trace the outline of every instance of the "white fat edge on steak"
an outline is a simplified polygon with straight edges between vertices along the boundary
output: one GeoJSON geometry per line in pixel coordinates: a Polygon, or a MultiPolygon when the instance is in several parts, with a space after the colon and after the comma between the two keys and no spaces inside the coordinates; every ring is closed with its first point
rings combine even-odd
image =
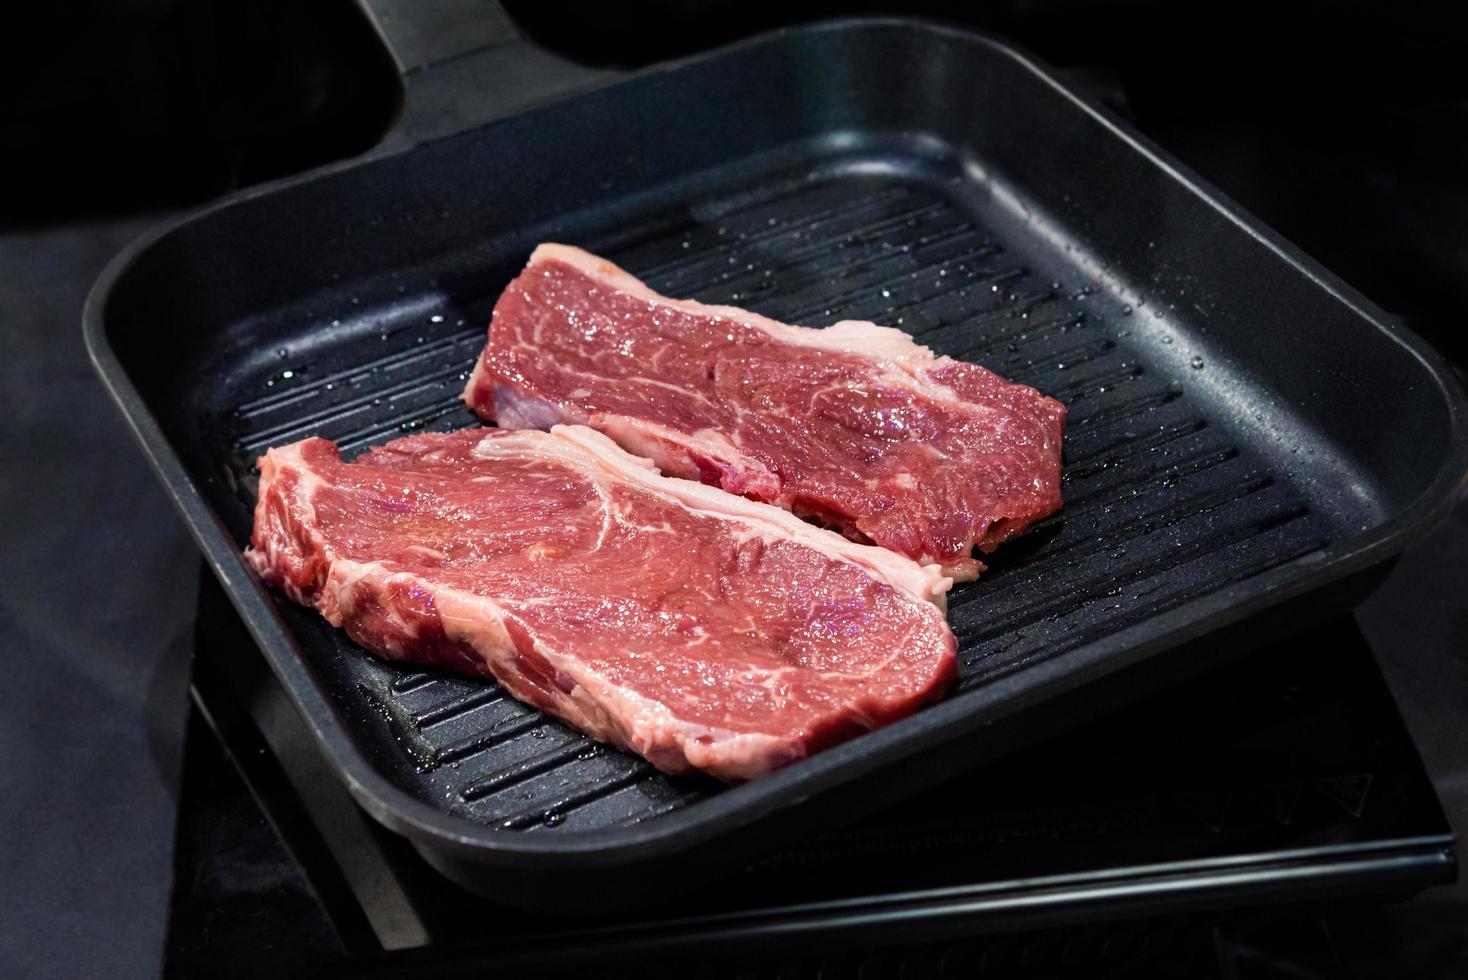
{"type": "MultiPolygon", "coordinates": [[[[551,434],[581,449],[619,477],[642,486],[673,501],[693,512],[739,523],[743,532],[754,532],[770,540],[793,540],[834,560],[856,565],[868,575],[915,599],[946,609],[946,595],[954,581],[936,564],[921,565],[904,555],[877,546],[856,543],[834,532],[811,525],[783,509],[723,491],[697,481],[663,476],[652,461],[626,452],[607,436],[586,426],[554,426],[551,434]]],[[[483,440],[475,450],[477,455],[483,447],[515,437],[502,436],[483,440]]]]}
{"type": "Polygon", "coordinates": [[[620,415],[599,414],[588,420],[591,427],[608,435],[619,445],[633,453],[654,460],[665,475],[696,481],[701,480],[701,471],[696,459],[700,457],[739,471],[750,487],[756,488],[768,498],[776,498],[782,491],[782,482],[778,475],[757,459],[744,453],[734,441],[715,429],[702,429],[689,433],[669,428],[649,420],[620,415]]]}
{"type": "MultiPolygon", "coordinates": [[[[297,474],[297,483],[292,499],[310,514],[311,520],[303,526],[314,547],[323,554],[331,555],[324,538],[316,528],[316,516],[310,493],[324,482],[304,461],[300,448],[310,439],[269,450],[259,461],[260,474],[254,521],[256,527],[266,526],[263,551],[250,546],[245,553],[245,558],[263,577],[270,568],[287,563],[278,559],[282,551],[280,537],[286,530],[280,527],[281,534],[270,533],[272,525],[269,515],[270,495],[268,491],[283,468],[297,474]]],[[[277,586],[294,601],[303,605],[314,605],[314,601],[289,581],[281,581],[277,586]]],[[[317,582],[315,587],[320,590],[322,583],[317,582]]]]}
{"type": "MultiPolygon", "coordinates": [[[[505,383],[496,381],[493,387],[496,425],[502,429],[525,429],[548,430],[557,425],[585,425],[606,433],[628,451],[651,460],[667,475],[693,480],[700,479],[700,472],[693,454],[742,471],[747,479],[756,483],[773,497],[780,492],[780,479],[761,462],[745,454],[736,443],[717,430],[705,429],[689,433],[667,427],[651,421],[617,414],[583,412],[574,405],[537,398],[505,383]]],[[[473,407],[469,394],[475,387],[472,378],[465,394],[465,401],[473,407]]],[[[482,371],[482,361],[474,370],[482,371]]]]}

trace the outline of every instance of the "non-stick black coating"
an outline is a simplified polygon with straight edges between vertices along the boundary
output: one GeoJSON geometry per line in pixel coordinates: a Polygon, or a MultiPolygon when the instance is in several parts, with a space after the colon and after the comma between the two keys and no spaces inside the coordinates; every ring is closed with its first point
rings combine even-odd
{"type": "MultiPolygon", "coordinates": [[[[790,31],[386,158],[236,199],[137,246],[100,282],[88,315],[94,356],[274,667],[364,805],[454,878],[510,901],[596,905],[618,884],[629,899],[709,874],[777,837],[887,801],[1018,742],[1208,663],[1201,651],[1168,649],[1382,563],[1446,506],[1462,483],[1461,397],[1439,362],[1412,339],[1001,44],[937,28],[898,22],[859,22],[790,31]],[[669,778],[517,705],[491,685],[390,668],[367,657],[312,613],[266,594],[237,560],[250,528],[254,457],[266,447],[317,433],[353,450],[415,430],[475,424],[457,399],[497,294],[540,239],[579,243],[614,258],[662,292],[740,305],[807,325],[863,317],[905,328],[941,352],[975,360],[1067,401],[1066,510],[1002,549],[981,581],[954,590],[949,617],[962,646],[960,692],[917,716],[741,788],[669,778]]],[[[1236,633],[1208,657],[1245,648],[1236,633]]]]}

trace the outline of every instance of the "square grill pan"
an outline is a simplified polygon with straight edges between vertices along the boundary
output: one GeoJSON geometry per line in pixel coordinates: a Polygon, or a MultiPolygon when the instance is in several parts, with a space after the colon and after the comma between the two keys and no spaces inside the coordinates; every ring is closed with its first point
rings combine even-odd
{"type": "Polygon", "coordinates": [[[1458,383],[1430,349],[1026,57],[993,40],[916,22],[846,21],[777,33],[412,148],[238,195],[150,235],[118,258],[96,286],[85,319],[95,363],[282,683],[361,804],[455,880],[507,902],[571,909],[662,898],[783,839],[858,814],[1248,648],[1239,624],[1253,617],[1253,636],[1291,627],[1358,597],[1369,577],[1453,502],[1468,467],[1458,383]],[[1063,510],[1001,549],[980,581],[955,588],[948,617],[960,641],[961,683],[951,698],[912,717],[741,788],[663,776],[639,759],[599,745],[511,699],[493,684],[391,667],[365,655],[318,617],[264,590],[238,557],[250,531],[258,455],[268,446],[322,434],[351,452],[411,432],[477,424],[458,399],[496,298],[538,240],[579,243],[617,261],[664,294],[747,307],[784,321],[818,325],[852,317],[898,326],[941,353],[976,361],[1068,403],[1063,510]]]}

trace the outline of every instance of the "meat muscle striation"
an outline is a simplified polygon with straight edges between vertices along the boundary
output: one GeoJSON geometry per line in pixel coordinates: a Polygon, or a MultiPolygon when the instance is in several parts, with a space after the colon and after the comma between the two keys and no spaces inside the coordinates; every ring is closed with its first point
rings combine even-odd
{"type": "Polygon", "coordinates": [[[537,247],[525,271],[506,288],[494,311],[487,345],[466,387],[465,400],[481,416],[508,428],[546,428],[559,422],[589,425],[674,475],[697,479],[822,521],[924,563],[937,562],[958,579],[972,579],[984,568],[972,551],[986,552],[1061,506],[1060,463],[1065,406],[1024,385],[1013,384],[977,365],[936,356],[899,330],[847,320],[823,329],[789,326],[740,309],[667,299],[608,261],[572,247],[548,244],[537,247]]]}
{"type": "Polygon", "coordinates": [[[812,526],[783,511],[702,484],[668,477],[587,427],[559,426],[548,432],[480,429],[405,437],[344,463],[333,443],[317,438],[270,450],[261,460],[260,491],[248,559],[265,579],[383,657],[492,677],[513,695],[603,740],[639,753],[668,773],[701,770],[728,781],[747,780],[874,727],[899,719],[944,693],[956,676],[955,643],[942,611],[950,580],[940,570],[812,526]]]}

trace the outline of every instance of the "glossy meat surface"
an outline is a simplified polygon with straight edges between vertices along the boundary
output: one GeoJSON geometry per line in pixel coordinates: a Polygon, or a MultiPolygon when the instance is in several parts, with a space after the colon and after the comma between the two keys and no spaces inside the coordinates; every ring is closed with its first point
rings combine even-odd
{"type": "Polygon", "coordinates": [[[271,450],[261,461],[261,487],[249,560],[265,579],[384,657],[494,677],[513,695],[605,741],[636,751],[669,773],[699,769],[730,781],[751,778],[910,712],[943,694],[956,675],[955,645],[941,608],[950,580],[938,570],[813,527],[784,512],[690,481],[667,478],[588,428],[560,426],[551,432],[480,429],[405,437],[344,463],[332,443],[318,438],[271,450]]]}
{"type": "Polygon", "coordinates": [[[938,562],[957,578],[974,578],[984,567],[971,556],[974,546],[985,552],[1060,507],[1060,457],[1065,408],[1031,388],[1013,384],[977,365],[937,357],[895,329],[849,320],[822,330],[784,325],[739,309],[666,299],[617,267],[577,248],[542,244],[496,305],[486,348],[466,388],[465,399],[480,415],[510,429],[572,423],[590,425],[669,472],[810,516],[923,563],[938,562]]]}

